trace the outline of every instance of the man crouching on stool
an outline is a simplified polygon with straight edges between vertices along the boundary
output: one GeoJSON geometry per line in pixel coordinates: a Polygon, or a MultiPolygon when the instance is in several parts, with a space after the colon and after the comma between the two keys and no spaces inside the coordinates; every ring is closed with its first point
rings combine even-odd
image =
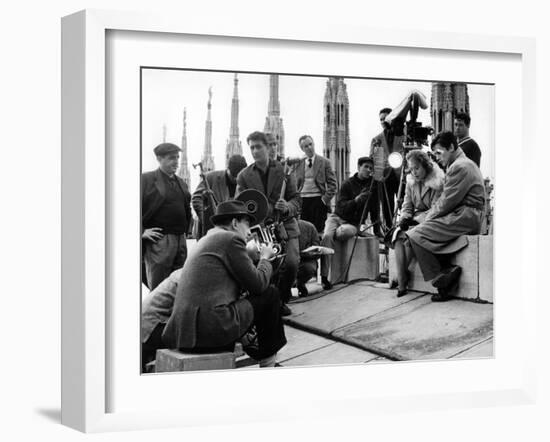
{"type": "Polygon", "coordinates": [[[270,261],[275,255],[272,247],[264,246],[260,248],[260,259],[256,267],[247,253],[246,244],[250,224],[256,222],[255,217],[248,213],[244,203],[240,201],[230,200],[219,204],[211,220],[214,226],[197,244],[195,251],[188,259],[183,269],[177,290],[172,314],[167,323],[162,338],[164,343],[170,348],[177,348],[185,352],[204,352],[233,351],[234,345],[254,324],[258,335],[258,347],[243,348],[253,358],[259,361],[261,367],[274,366],[277,352],[287,343],[280,313],[280,300],[277,288],[269,285],[273,269],[270,261]],[[246,297],[240,296],[243,291],[249,292],[246,297]]]}
{"type": "Polygon", "coordinates": [[[466,157],[452,132],[443,132],[434,137],[431,147],[437,159],[447,170],[441,195],[428,211],[424,221],[405,232],[426,281],[432,280],[432,285],[438,289],[438,294],[432,295],[432,301],[439,302],[448,300],[456,289],[461,271],[461,267],[449,264],[449,257],[468,245],[467,238],[462,235],[479,234],[485,201],[484,181],[480,170],[475,163],[466,157]]]}

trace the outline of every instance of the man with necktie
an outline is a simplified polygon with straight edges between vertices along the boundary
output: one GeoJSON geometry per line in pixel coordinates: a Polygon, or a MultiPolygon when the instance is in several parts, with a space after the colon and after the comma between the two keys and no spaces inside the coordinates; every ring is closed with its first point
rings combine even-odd
{"type": "Polygon", "coordinates": [[[304,135],[299,138],[299,146],[306,156],[301,160],[296,169],[296,178],[298,190],[302,199],[301,219],[311,222],[316,228],[318,232],[323,232],[327,215],[331,210],[331,201],[336,192],[336,178],[329,160],[317,154],[316,155],[314,142],[311,136],[304,135]]]}

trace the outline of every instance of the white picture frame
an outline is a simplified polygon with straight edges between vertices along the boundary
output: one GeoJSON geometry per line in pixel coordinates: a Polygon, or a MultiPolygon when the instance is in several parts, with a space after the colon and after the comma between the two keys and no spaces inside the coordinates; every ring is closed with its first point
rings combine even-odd
{"type": "MultiPolygon", "coordinates": [[[[272,403],[265,403],[241,416],[231,415],[230,408],[245,401],[224,393],[214,402],[206,400],[188,386],[187,395],[196,402],[191,406],[173,406],[112,410],[109,401],[109,394],[116,386],[108,375],[111,355],[108,339],[111,314],[108,293],[111,288],[109,265],[111,261],[110,248],[111,197],[109,193],[109,160],[106,131],[108,80],[106,76],[106,36],[108,32],[138,32],[169,36],[206,36],[229,37],[254,42],[269,40],[273,45],[296,42],[354,47],[389,48],[423,51],[430,54],[467,53],[482,60],[485,54],[520,60],[521,80],[510,85],[516,87],[522,109],[535,108],[535,47],[533,39],[406,31],[389,35],[366,27],[301,28],[262,21],[246,23],[246,27],[236,21],[211,23],[200,20],[182,25],[176,17],[93,10],[87,10],[62,18],[62,372],[62,423],[81,431],[92,432],[209,424],[213,419],[217,422],[249,422],[296,417],[291,409],[283,407],[283,397],[275,397],[272,403]]],[[[506,270],[504,265],[495,265],[497,298],[504,302],[496,304],[497,347],[495,360],[484,363],[484,372],[498,371],[495,382],[484,384],[484,376],[477,382],[453,379],[453,385],[446,388],[445,379],[435,380],[432,389],[420,380],[418,387],[404,393],[367,391],[348,381],[338,389],[327,388],[326,396],[314,394],[314,384],[304,380],[302,402],[309,407],[301,409],[301,416],[356,415],[380,411],[397,412],[401,410],[454,408],[533,403],[535,392],[535,368],[529,354],[534,353],[535,307],[535,280],[528,277],[527,257],[536,255],[535,245],[521,240],[526,234],[520,226],[516,246],[496,242],[495,249],[519,254],[522,263],[516,269],[524,277],[515,282],[518,310],[524,313],[514,321],[521,326],[515,330],[519,337],[511,338],[506,299],[498,292],[505,289],[497,280],[506,270]],[[499,340],[505,344],[516,338],[527,344],[517,353],[518,363],[510,363],[505,347],[499,352],[499,340]]],[[[221,388],[232,375],[237,383],[250,382],[250,389],[267,381],[274,385],[295,384],[296,380],[309,378],[308,369],[289,369],[276,372],[252,373],[191,374],[192,382],[200,387],[210,385],[221,388]]],[[[369,377],[375,377],[386,371],[398,381],[404,372],[411,378],[421,379],[424,372],[436,366],[437,362],[378,365],[369,369],[369,377]]],[[[521,147],[521,167],[528,168],[535,146],[527,115],[519,109],[513,115],[519,115],[516,139],[521,147]]],[[[530,186],[521,186],[516,190],[521,202],[521,220],[535,219],[536,194],[530,186]]],[[[322,368],[324,379],[361,379],[365,372],[363,366],[322,368]]],[[[478,361],[462,361],[446,367],[449,372],[471,374],[480,367],[478,361]]],[[[505,214],[505,191],[497,199],[495,239],[499,230],[500,214],[505,214]]],[[[158,385],[173,385],[180,380],[175,376],[156,376],[158,385]]],[[[511,165],[502,163],[497,168],[497,175],[506,170],[511,165]]]]}

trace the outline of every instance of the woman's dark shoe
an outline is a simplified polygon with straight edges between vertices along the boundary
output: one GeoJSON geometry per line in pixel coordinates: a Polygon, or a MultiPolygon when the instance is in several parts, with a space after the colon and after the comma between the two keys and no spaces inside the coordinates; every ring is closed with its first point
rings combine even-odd
{"type": "Polygon", "coordinates": [[[298,294],[299,297],[307,297],[309,294],[307,287],[303,284],[297,284],[298,294]]]}
{"type": "Polygon", "coordinates": [[[403,289],[405,290],[398,290],[397,295],[398,298],[404,296],[408,293],[407,289],[403,289]]]}
{"type": "Polygon", "coordinates": [[[328,279],[327,277],[323,276],[322,276],[321,280],[323,289],[325,290],[329,290],[332,289],[333,285],[332,284],[328,279]]]}

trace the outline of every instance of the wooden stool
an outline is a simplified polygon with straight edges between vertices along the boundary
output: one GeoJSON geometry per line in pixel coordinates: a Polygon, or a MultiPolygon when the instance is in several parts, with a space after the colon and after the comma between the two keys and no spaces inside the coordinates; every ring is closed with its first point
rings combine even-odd
{"type": "Polygon", "coordinates": [[[236,343],[234,352],[206,353],[199,354],[193,353],[185,353],[178,350],[170,349],[163,349],[157,350],[156,356],[155,373],[168,372],[193,371],[204,370],[233,369],[236,367],[236,358],[244,354],[241,343],[236,343]]]}

